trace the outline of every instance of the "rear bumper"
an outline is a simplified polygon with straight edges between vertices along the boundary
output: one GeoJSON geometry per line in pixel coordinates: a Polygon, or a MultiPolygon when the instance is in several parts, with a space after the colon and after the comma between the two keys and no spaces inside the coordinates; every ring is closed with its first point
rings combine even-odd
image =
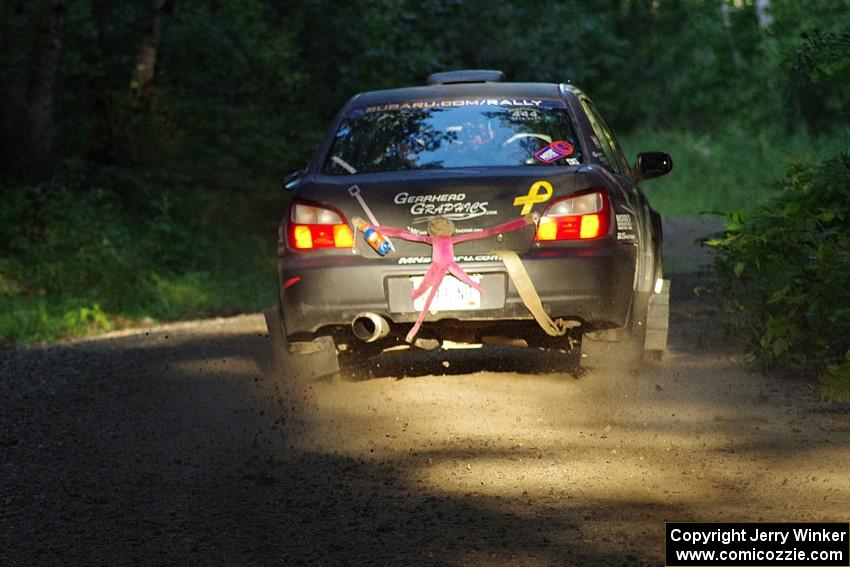
{"type": "MultiPolygon", "coordinates": [[[[289,254],[279,261],[280,303],[286,332],[289,336],[315,334],[324,328],[340,325],[349,325],[356,315],[364,311],[377,313],[396,323],[413,323],[418,315],[409,301],[399,302],[400,285],[407,295],[412,286],[407,278],[424,274],[429,264],[398,264],[397,258],[369,259],[358,256],[289,254]]],[[[527,270],[550,316],[583,320],[595,327],[620,327],[625,326],[632,296],[637,247],[600,241],[589,246],[535,249],[520,255],[527,270]]],[[[459,262],[467,273],[485,276],[481,310],[429,312],[425,323],[449,319],[467,321],[533,320],[509,279],[501,260],[478,262],[459,262]]]]}

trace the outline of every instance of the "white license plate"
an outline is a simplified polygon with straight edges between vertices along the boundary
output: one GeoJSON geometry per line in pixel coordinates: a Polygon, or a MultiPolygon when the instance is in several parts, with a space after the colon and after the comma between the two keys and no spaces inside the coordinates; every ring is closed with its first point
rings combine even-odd
{"type": "MultiPolygon", "coordinates": [[[[430,307],[430,312],[461,310],[472,310],[479,309],[481,305],[480,291],[447,274],[443,279],[439,289],[430,307]]],[[[414,309],[418,311],[422,310],[430,290],[414,301],[414,309]]],[[[410,278],[414,290],[419,287],[423,279],[422,275],[410,278]]],[[[469,275],[474,282],[481,283],[481,274],[469,275]]]]}

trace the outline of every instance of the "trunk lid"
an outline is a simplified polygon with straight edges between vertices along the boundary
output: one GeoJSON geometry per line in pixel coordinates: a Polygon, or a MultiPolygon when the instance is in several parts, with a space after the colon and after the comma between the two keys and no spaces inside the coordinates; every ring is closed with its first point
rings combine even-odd
{"type": "MultiPolygon", "coordinates": [[[[532,212],[541,214],[550,201],[585,188],[578,167],[552,169],[543,167],[527,168],[506,167],[482,169],[405,171],[351,176],[316,176],[304,181],[294,197],[303,201],[332,206],[342,212],[349,221],[359,216],[371,224],[375,221],[381,225],[405,229],[418,234],[425,234],[430,218],[444,217],[454,221],[456,234],[475,232],[532,212]]],[[[466,256],[460,261],[476,261],[475,256],[488,256],[493,250],[506,249],[521,252],[529,249],[533,243],[535,228],[530,226],[512,233],[456,244],[456,256],[466,256]]],[[[431,247],[426,244],[391,238],[395,251],[388,256],[413,263],[430,257],[431,247]]],[[[355,238],[358,252],[365,258],[381,259],[358,233],[355,238]]]]}

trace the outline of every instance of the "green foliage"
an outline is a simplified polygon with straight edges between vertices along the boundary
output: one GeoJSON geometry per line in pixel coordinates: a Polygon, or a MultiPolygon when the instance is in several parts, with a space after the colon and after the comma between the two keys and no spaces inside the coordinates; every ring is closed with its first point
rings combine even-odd
{"type": "Polygon", "coordinates": [[[17,342],[52,341],[65,337],[107,331],[113,328],[113,322],[98,304],[89,304],[84,300],[0,295],[0,345],[17,342]]]}
{"type": "MultiPolygon", "coordinates": [[[[63,157],[80,157],[111,165],[167,168],[222,186],[239,185],[241,174],[268,177],[306,163],[332,114],[352,95],[363,90],[420,84],[428,72],[459,68],[501,68],[514,80],[574,82],[595,98],[618,132],[637,127],[705,133],[732,123],[755,129],[768,122],[796,132],[802,125],[818,131],[847,117],[847,29],[850,25],[850,0],[772,0],[772,24],[760,29],[752,2],[728,2],[728,22],[724,22],[718,2],[621,0],[599,3],[549,0],[501,3],[497,9],[486,0],[353,0],[345,3],[317,0],[287,2],[184,0],[171,3],[163,19],[152,113],[142,116],[129,105],[129,84],[149,4],[85,0],[71,3],[57,87],[57,142],[63,157]]],[[[5,70],[2,90],[5,152],[14,149],[30,71],[29,50],[37,24],[37,10],[27,4],[2,4],[0,63],[5,70]]],[[[13,164],[18,156],[6,155],[5,162],[13,164]]]]}
{"type": "Polygon", "coordinates": [[[821,382],[821,391],[822,397],[826,400],[835,400],[850,401],[850,349],[845,356],[845,360],[839,363],[828,365],[821,382]]]}
{"type": "Polygon", "coordinates": [[[850,129],[838,130],[826,134],[814,135],[802,130],[789,134],[776,127],[752,128],[731,124],[713,131],[701,134],[686,130],[661,130],[643,127],[628,134],[621,142],[628,156],[633,159],[640,151],[664,150],[673,155],[674,169],[669,175],[641,183],[654,207],[666,216],[678,216],[717,212],[724,213],[739,209],[751,211],[777,194],[776,181],[783,177],[788,160],[801,159],[819,161],[842,151],[850,138],[850,129]]]}
{"type": "Polygon", "coordinates": [[[800,111],[808,123],[821,128],[827,127],[835,120],[847,120],[849,111],[846,104],[850,99],[850,30],[833,33],[815,29],[811,31],[804,32],[801,36],[805,43],[798,52],[792,76],[793,80],[792,87],[795,91],[795,100],[799,101],[800,111]]]}
{"type": "Polygon", "coordinates": [[[850,217],[850,156],[845,154],[816,166],[808,162],[793,162],[781,187],[782,192],[767,205],[748,215],[740,212],[728,214],[724,235],[706,242],[717,249],[715,263],[716,285],[726,309],[730,334],[747,344],[764,368],[825,375],[823,396],[849,401],[850,365],[846,357],[850,344],[850,232],[847,228],[850,217]]]}
{"type": "Polygon", "coordinates": [[[303,161],[310,155],[302,149],[307,132],[292,126],[300,122],[294,96],[303,85],[296,58],[297,52],[291,27],[282,25],[276,13],[264,2],[237,0],[223,3],[193,0],[176,2],[175,9],[164,30],[156,113],[160,120],[159,132],[175,142],[171,156],[158,156],[172,159],[170,166],[220,186],[233,187],[242,183],[246,174],[277,174],[293,153],[303,161]]]}
{"type": "Polygon", "coordinates": [[[212,201],[203,189],[175,185],[171,190],[141,184],[138,190],[150,198],[148,202],[124,201],[115,189],[80,188],[80,179],[68,173],[67,184],[52,183],[5,188],[0,198],[0,342],[50,340],[63,336],[103,330],[149,317],[165,320],[258,309],[274,301],[274,256],[270,238],[262,238],[253,227],[270,219],[242,195],[219,194],[212,201]]]}

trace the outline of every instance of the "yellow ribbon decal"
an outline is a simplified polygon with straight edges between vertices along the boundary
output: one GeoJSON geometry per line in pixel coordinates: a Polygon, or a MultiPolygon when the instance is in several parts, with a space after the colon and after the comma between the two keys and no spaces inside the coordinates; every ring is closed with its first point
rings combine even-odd
{"type": "Polygon", "coordinates": [[[524,196],[516,197],[513,203],[514,206],[518,206],[523,205],[519,215],[525,215],[531,212],[532,208],[536,204],[545,202],[550,199],[553,193],[553,187],[548,181],[537,181],[531,186],[528,194],[524,196]],[[542,188],[544,193],[539,193],[542,188]]]}

